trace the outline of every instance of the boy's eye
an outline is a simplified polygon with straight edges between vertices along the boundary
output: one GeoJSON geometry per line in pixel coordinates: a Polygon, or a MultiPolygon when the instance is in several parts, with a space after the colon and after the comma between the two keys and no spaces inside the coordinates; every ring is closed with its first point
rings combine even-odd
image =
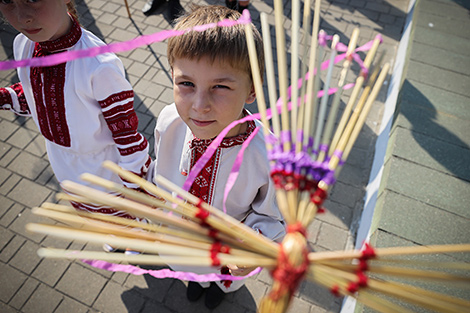
{"type": "Polygon", "coordinates": [[[1,0],[1,4],[6,4],[4,5],[10,4],[13,2],[10,0],[1,0]]]}
{"type": "Polygon", "coordinates": [[[193,87],[194,85],[193,83],[186,81],[182,82],[181,82],[178,84],[184,86],[189,87],[193,87]]]}
{"type": "Polygon", "coordinates": [[[225,85],[216,85],[215,88],[222,89],[230,89],[230,87],[225,85]]]}

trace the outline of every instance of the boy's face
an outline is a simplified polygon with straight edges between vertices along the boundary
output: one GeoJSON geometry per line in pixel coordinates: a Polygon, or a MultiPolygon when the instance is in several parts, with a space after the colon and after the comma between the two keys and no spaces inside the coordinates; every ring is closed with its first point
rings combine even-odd
{"type": "Polygon", "coordinates": [[[56,39],[66,34],[72,23],[67,13],[67,4],[71,0],[47,0],[35,1],[13,0],[0,0],[0,12],[12,27],[26,36],[31,40],[37,42],[42,42],[56,39]]]}
{"type": "MultiPolygon", "coordinates": [[[[228,64],[217,62],[212,63],[206,56],[199,60],[179,59],[175,60],[172,71],[174,90],[174,99],[179,114],[197,138],[204,139],[210,139],[215,137],[227,126],[232,122],[242,117],[242,113],[245,103],[251,104],[255,99],[255,93],[249,75],[241,70],[235,69],[228,64]]],[[[238,125],[228,133],[227,137],[236,136],[244,130],[238,125]]]]}

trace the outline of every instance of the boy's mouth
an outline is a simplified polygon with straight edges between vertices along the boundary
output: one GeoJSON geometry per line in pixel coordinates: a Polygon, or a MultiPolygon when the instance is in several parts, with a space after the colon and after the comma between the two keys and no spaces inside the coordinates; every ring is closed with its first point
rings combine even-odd
{"type": "Polygon", "coordinates": [[[193,122],[196,126],[203,127],[211,124],[215,121],[203,121],[192,119],[193,122]]]}
{"type": "Polygon", "coordinates": [[[42,30],[39,28],[37,29],[24,29],[25,32],[31,35],[36,34],[42,30]]]}

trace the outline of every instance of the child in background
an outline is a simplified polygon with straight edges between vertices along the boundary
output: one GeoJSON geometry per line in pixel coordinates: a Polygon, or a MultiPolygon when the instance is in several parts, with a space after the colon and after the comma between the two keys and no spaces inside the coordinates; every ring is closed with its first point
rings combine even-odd
{"type": "MultiPolygon", "coordinates": [[[[243,24],[230,27],[215,27],[201,32],[193,31],[169,39],[167,54],[172,73],[175,103],[164,108],[158,118],[155,131],[155,145],[156,159],[152,167],[154,175],[161,175],[180,186],[184,184],[186,177],[196,162],[219,133],[232,122],[250,114],[244,107],[245,103],[249,104],[254,102],[256,97],[252,81],[250,63],[243,24]]],[[[284,223],[275,201],[275,188],[270,176],[270,169],[265,146],[265,140],[261,130],[251,141],[245,151],[239,175],[226,200],[227,214],[274,240],[281,240],[285,233],[284,223]]],[[[224,189],[235,159],[243,144],[256,128],[263,126],[257,120],[236,125],[223,140],[210,160],[196,178],[189,192],[220,210],[223,206],[224,189]]],[[[237,12],[222,6],[204,6],[194,8],[192,12],[178,19],[175,28],[179,30],[216,22],[226,19],[237,20],[241,15],[237,12]]],[[[205,301],[206,306],[212,309],[220,303],[227,292],[235,291],[245,283],[241,280],[231,282],[201,283],[189,282],[187,296],[189,300],[196,301],[207,290],[205,301]]],[[[219,272],[217,268],[174,266],[170,264],[173,269],[203,274],[219,272]]],[[[261,35],[251,23],[255,37],[260,66],[263,67],[264,61],[261,35]]],[[[230,265],[227,270],[233,275],[245,276],[255,268],[239,268],[235,265],[230,265]]],[[[265,68],[260,68],[262,74],[265,68]]]]}
{"type": "MultiPolygon", "coordinates": [[[[151,161],[148,152],[148,141],[137,131],[138,119],[133,107],[134,93],[130,84],[125,78],[123,65],[116,55],[108,53],[94,57],[76,60],[48,67],[18,68],[17,72],[20,82],[6,88],[0,88],[0,108],[10,110],[19,115],[31,116],[44,137],[49,160],[58,182],[68,180],[83,183],[79,178],[81,174],[87,172],[121,184],[121,178],[100,166],[104,160],[111,160],[124,168],[142,176],[146,174],[151,161]]],[[[102,41],[87,30],[81,28],[75,15],[75,8],[72,0],[49,0],[35,1],[14,0],[0,2],[0,11],[5,19],[20,33],[14,40],[14,55],[17,60],[44,56],[65,51],[81,50],[104,45],[102,41]]],[[[129,217],[125,212],[121,212],[108,208],[74,204],[76,208],[94,212],[129,217]]],[[[138,186],[123,182],[128,187],[134,188],[138,186]]]]}

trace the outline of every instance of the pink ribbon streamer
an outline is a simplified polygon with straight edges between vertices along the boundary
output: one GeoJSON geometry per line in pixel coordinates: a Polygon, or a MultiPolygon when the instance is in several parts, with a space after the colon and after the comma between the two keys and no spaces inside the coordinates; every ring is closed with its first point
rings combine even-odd
{"type": "Polygon", "coordinates": [[[247,148],[251,141],[256,135],[260,129],[261,128],[257,127],[242,145],[241,149],[238,153],[230,174],[229,175],[225,188],[224,192],[223,205],[223,209],[224,213],[227,213],[226,208],[226,200],[239,174],[239,170],[241,166],[245,149],[247,148]]]}
{"type": "Polygon", "coordinates": [[[153,43],[162,41],[171,37],[179,36],[190,31],[196,31],[200,32],[216,26],[227,27],[233,26],[239,24],[247,24],[251,22],[251,19],[248,10],[237,21],[229,20],[228,19],[215,23],[198,26],[184,30],[165,30],[149,35],[143,35],[128,41],[114,43],[107,45],[82,50],[68,51],[43,57],[18,60],[10,60],[0,62],[0,70],[8,70],[21,67],[38,67],[51,66],[82,58],[91,57],[106,53],[116,53],[135,49],[141,46],[148,45],[153,43]]]}
{"type": "Polygon", "coordinates": [[[199,274],[188,272],[173,271],[169,269],[155,270],[151,270],[143,269],[139,267],[131,265],[116,264],[100,260],[83,260],[81,261],[96,268],[114,272],[123,272],[135,275],[142,275],[147,274],[159,279],[166,278],[173,278],[188,281],[205,282],[225,280],[231,280],[233,281],[242,280],[255,275],[261,272],[262,268],[260,266],[246,276],[235,276],[224,274],[217,274],[213,273],[207,274],[199,274]]]}

